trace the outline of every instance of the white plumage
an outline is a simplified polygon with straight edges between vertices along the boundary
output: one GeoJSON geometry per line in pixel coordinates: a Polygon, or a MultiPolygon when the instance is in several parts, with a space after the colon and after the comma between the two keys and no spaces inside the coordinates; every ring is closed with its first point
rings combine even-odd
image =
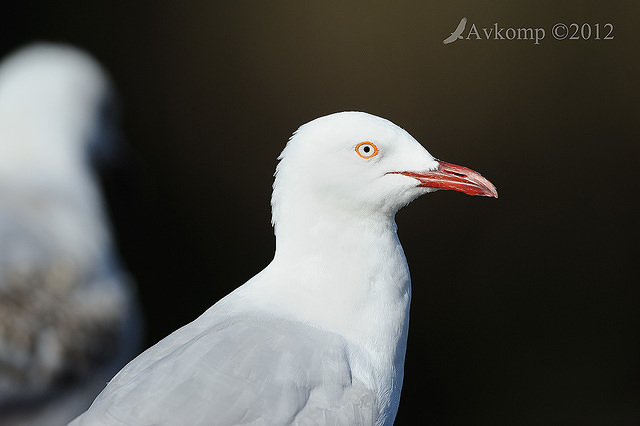
{"type": "Polygon", "coordinates": [[[498,196],[493,185],[471,170],[437,161],[405,131],[387,120],[359,112],[344,112],[323,117],[306,124],[295,133],[280,156],[274,184],[272,203],[276,243],[275,258],[265,269],[205,312],[202,316],[165,338],[126,366],[109,384],[87,412],[72,425],[302,425],[321,424],[344,425],[392,425],[400,399],[409,318],[410,286],[409,269],[396,233],[394,214],[416,197],[439,188],[455,189],[474,195],[498,196]]]}
{"type": "Polygon", "coordinates": [[[135,303],[129,284],[114,255],[109,228],[90,158],[108,151],[112,127],[103,113],[109,94],[109,80],[99,65],[85,53],[68,46],[42,43],[29,46],[9,56],[0,66],[0,424],[62,426],[84,411],[114,373],[136,354],[140,332],[135,303]]]}

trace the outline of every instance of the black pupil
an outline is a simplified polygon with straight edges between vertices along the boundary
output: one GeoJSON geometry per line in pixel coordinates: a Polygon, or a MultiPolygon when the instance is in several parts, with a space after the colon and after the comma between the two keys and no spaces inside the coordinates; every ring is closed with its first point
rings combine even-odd
{"type": "Polygon", "coordinates": [[[363,150],[365,153],[369,153],[370,149],[370,147],[369,146],[365,146],[364,145],[363,150]]]}

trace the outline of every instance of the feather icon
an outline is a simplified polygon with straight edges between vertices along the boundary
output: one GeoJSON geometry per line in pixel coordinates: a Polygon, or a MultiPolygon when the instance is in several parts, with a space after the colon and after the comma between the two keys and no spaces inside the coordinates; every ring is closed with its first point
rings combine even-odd
{"type": "Polygon", "coordinates": [[[457,40],[457,39],[461,39],[463,38],[461,34],[464,30],[466,25],[467,19],[466,17],[463,17],[460,21],[456,29],[452,32],[450,36],[443,40],[443,44],[448,44],[453,42],[457,40]]]}

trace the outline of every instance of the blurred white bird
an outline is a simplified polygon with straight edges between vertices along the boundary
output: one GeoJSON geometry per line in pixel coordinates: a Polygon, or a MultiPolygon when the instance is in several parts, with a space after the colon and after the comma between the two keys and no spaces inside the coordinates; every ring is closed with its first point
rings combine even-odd
{"type": "Polygon", "coordinates": [[[42,43],[29,46],[11,55],[0,64],[0,425],[64,425],[85,410],[115,372],[137,354],[140,335],[140,323],[129,279],[120,268],[113,251],[113,243],[90,158],[109,150],[109,138],[114,133],[103,108],[109,100],[109,80],[98,64],[85,53],[68,46],[42,43]]]}
{"type": "Polygon", "coordinates": [[[402,384],[410,301],[410,279],[407,263],[396,233],[395,212],[420,195],[439,189],[452,189],[474,195],[498,197],[493,185],[473,170],[437,161],[408,133],[387,120],[360,112],[345,112],[322,117],[302,126],[292,137],[279,158],[272,199],[276,244],[275,259],[262,271],[193,321],[147,350],[118,373],[85,414],[71,424],[76,425],[303,425],[320,424],[343,425],[391,425],[397,412],[402,384]]]}

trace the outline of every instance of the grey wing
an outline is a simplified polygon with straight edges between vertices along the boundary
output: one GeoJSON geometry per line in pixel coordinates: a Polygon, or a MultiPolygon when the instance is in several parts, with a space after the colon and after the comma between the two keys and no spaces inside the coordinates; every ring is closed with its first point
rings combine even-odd
{"type": "Polygon", "coordinates": [[[367,425],[374,424],[377,416],[377,394],[352,377],[344,341],[341,337],[295,322],[244,317],[226,322],[198,335],[171,351],[161,345],[162,357],[155,357],[153,347],[120,373],[95,401],[90,410],[78,419],[74,425],[116,424],[121,425],[225,425],[248,424],[282,425],[331,424],[367,425]]]}
{"type": "Polygon", "coordinates": [[[453,34],[455,34],[456,37],[460,35],[464,29],[466,25],[467,19],[466,17],[463,17],[455,30],[453,34]]]}

